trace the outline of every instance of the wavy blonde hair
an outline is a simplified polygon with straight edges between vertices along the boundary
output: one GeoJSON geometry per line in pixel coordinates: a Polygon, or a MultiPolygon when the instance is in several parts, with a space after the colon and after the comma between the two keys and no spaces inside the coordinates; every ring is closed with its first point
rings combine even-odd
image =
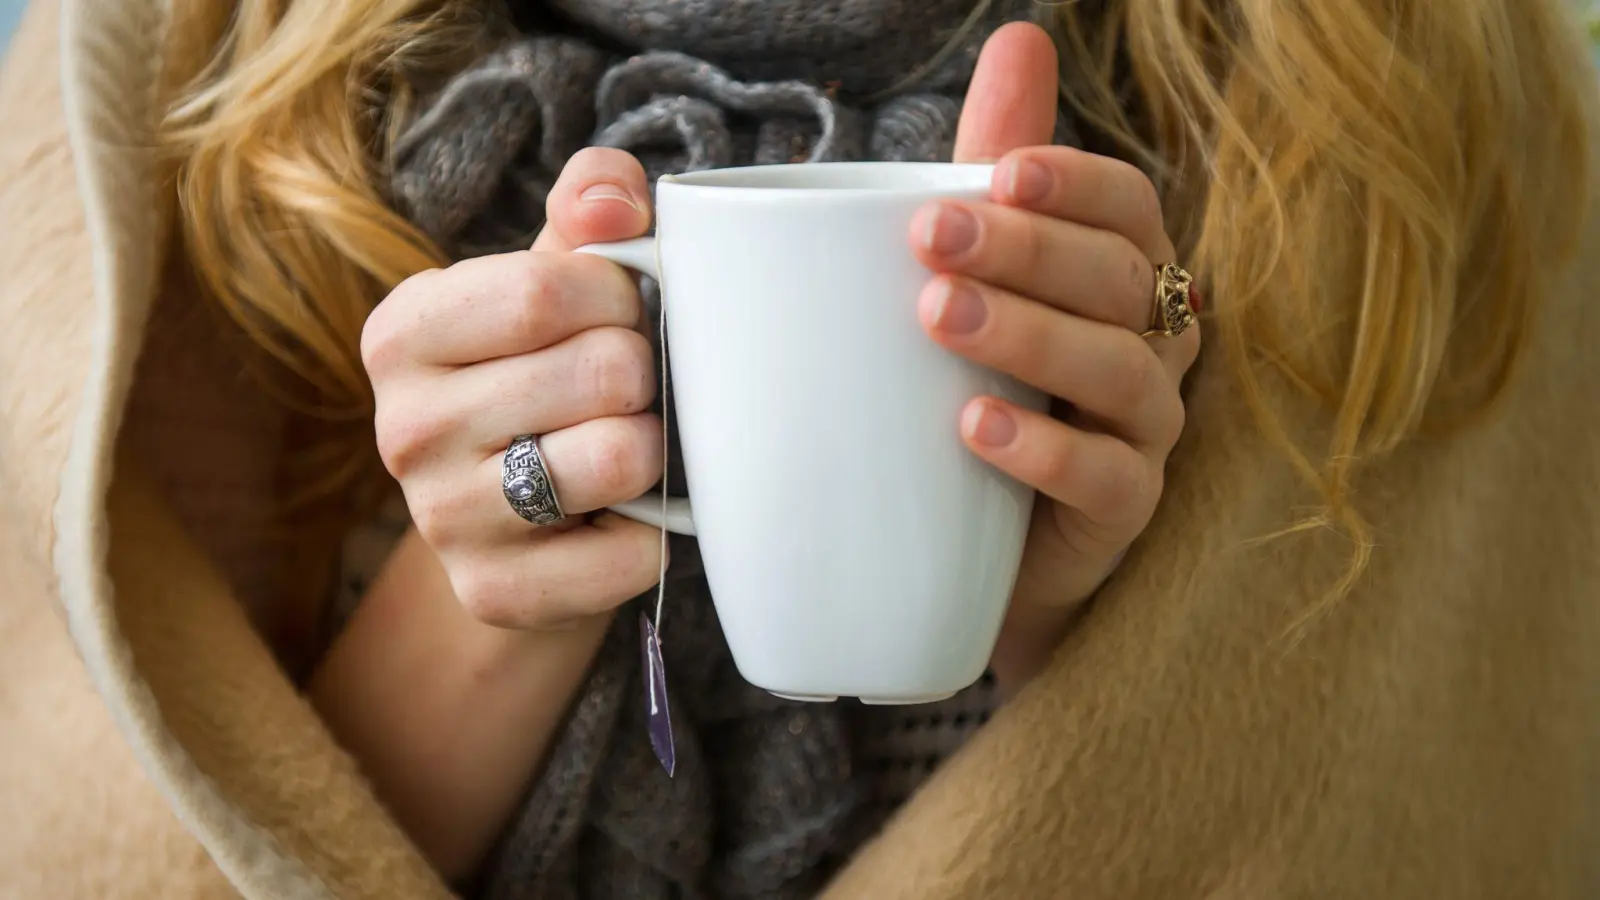
{"type": "MultiPolygon", "coordinates": [[[[1426,429],[1457,424],[1489,408],[1502,393],[1523,354],[1549,271],[1571,251],[1586,207],[1589,73],[1576,21],[1560,0],[1108,0],[1040,6],[1062,48],[1064,100],[1158,176],[1175,240],[1216,301],[1208,323],[1260,425],[1321,497],[1322,511],[1295,528],[1334,525],[1354,541],[1352,564],[1334,596],[1347,590],[1366,565],[1372,541],[1351,497],[1358,469],[1426,429]],[[1328,411],[1325,445],[1296,444],[1285,411],[1269,402],[1268,379],[1286,379],[1328,411]]],[[[178,182],[189,256],[215,301],[276,359],[287,397],[309,416],[352,425],[323,489],[335,488],[373,457],[351,450],[372,410],[358,351],[362,322],[375,303],[405,276],[443,261],[437,249],[387,205],[381,179],[393,133],[417,90],[479,50],[493,27],[478,3],[455,0],[238,0],[230,16],[211,0],[178,2],[181,46],[192,48],[193,75],[172,106],[166,135],[182,159],[178,182]]]]}

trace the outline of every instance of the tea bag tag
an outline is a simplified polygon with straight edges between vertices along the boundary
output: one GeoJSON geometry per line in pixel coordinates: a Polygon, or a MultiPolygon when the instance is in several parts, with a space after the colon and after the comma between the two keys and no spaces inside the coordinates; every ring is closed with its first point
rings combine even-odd
{"type": "Polygon", "coordinates": [[[675,774],[675,749],[664,664],[658,632],[664,604],[668,546],[668,531],[666,527],[669,468],[668,407],[665,395],[668,379],[665,304],[665,293],[658,288],[659,305],[658,338],[661,348],[662,370],[660,383],[663,394],[662,412],[663,434],[663,473],[661,483],[662,510],[661,545],[661,559],[654,622],[647,612],[641,611],[640,624],[642,660],[641,667],[647,693],[647,730],[652,749],[670,778],[675,774]]]}
{"type": "Polygon", "coordinates": [[[675,773],[675,748],[664,668],[657,631],[648,614],[641,611],[642,667],[648,692],[647,719],[649,739],[656,756],[670,777],[675,773]]]}

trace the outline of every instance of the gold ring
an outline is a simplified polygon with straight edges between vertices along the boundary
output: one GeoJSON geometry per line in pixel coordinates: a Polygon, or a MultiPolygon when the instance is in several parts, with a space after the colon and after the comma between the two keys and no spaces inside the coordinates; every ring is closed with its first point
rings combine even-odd
{"type": "Polygon", "coordinates": [[[1197,321],[1191,304],[1192,276],[1184,269],[1172,262],[1156,267],[1154,306],[1150,331],[1143,332],[1142,337],[1174,337],[1183,333],[1197,321]]]}

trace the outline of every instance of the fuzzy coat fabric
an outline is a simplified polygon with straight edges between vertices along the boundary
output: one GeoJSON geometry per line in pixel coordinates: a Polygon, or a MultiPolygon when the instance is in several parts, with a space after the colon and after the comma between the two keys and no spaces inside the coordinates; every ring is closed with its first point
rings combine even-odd
{"type": "MultiPolygon", "coordinates": [[[[1513,393],[1490,421],[1459,437],[1416,441],[1369,473],[1359,493],[1383,540],[1361,588],[1297,646],[1279,640],[1295,615],[1337,576],[1349,548],[1330,534],[1259,543],[1310,499],[1279,454],[1256,435],[1223,366],[1203,359],[1190,387],[1190,420],[1158,518],[1040,676],[950,760],[822,895],[828,900],[1241,897],[1591,898],[1600,895],[1600,434],[1592,386],[1600,379],[1600,222],[1546,313],[1513,393]]],[[[150,147],[169,14],[162,0],[39,0],[9,53],[0,92],[0,518],[0,898],[440,898],[449,896],[284,676],[244,601],[173,509],[180,492],[153,459],[212,459],[141,426],[133,396],[172,356],[148,351],[171,344],[195,299],[163,271],[172,248],[170,199],[150,147]]],[[[1310,413],[1294,427],[1307,437],[1321,426],[1310,413]]]]}

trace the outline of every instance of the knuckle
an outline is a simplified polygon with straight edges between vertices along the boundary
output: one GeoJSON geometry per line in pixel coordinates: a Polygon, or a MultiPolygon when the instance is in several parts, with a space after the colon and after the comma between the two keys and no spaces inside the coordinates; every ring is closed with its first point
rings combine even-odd
{"type": "Polygon", "coordinates": [[[1107,273],[1107,282],[1112,288],[1110,295],[1121,311],[1126,311],[1126,316],[1116,313],[1110,321],[1119,322],[1125,321],[1137,327],[1148,326],[1154,313],[1155,291],[1155,269],[1149,260],[1130,242],[1118,239],[1118,252],[1107,255],[1106,260],[1111,269],[1107,273]]]}
{"type": "Polygon", "coordinates": [[[397,479],[405,479],[412,474],[426,447],[426,429],[419,426],[416,418],[399,408],[397,404],[380,395],[374,413],[374,426],[376,443],[380,458],[388,472],[397,479]]]}
{"type": "Polygon", "coordinates": [[[1129,298],[1137,304],[1150,304],[1154,303],[1155,285],[1154,267],[1142,254],[1130,248],[1124,263],[1128,276],[1126,280],[1126,288],[1129,298]]]}
{"type": "Polygon", "coordinates": [[[418,533],[428,545],[436,551],[452,546],[461,530],[461,524],[470,514],[470,498],[457,491],[430,486],[411,490],[407,497],[408,512],[418,533]]]}
{"type": "Polygon", "coordinates": [[[585,303],[594,304],[602,315],[600,320],[631,324],[638,320],[642,309],[639,287],[634,278],[624,267],[599,255],[575,252],[563,254],[561,262],[573,284],[582,286],[582,293],[585,303]]]}
{"type": "Polygon", "coordinates": [[[508,332],[516,336],[520,344],[530,349],[542,346],[556,325],[562,306],[564,279],[556,266],[552,265],[553,255],[531,252],[517,254],[521,263],[515,275],[515,294],[518,301],[512,307],[504,326],[508,332]]]}
{"type": "Polygon", "coordinates": [[[1040,459],[1035,467],[1035,480],[1041,485],[1047,485],[1052,488],[1051,492],[1065,492],[1066,485],[1071,485],[1077,471],[1077,451],[1074,446],[1075,442],[1068,442],[1053,453],[1045,453],[1040,459]]]}
{"type": "Polygon", "coordinates": [[[1163,217],[1159,192],[1150,178],[1141,169],[1126,163],[1121,163],[1129,187],[1127,200],[1138,222],[1157,227],[1163,223],[1163,217]]]}
{"type": "Polygon", "coordinates": [[[1067,439],[1056,443],[1053,451],[1042,454],[1036,466],[1036,480],[1038,484],[1048,486],[1055,490],[1070,493],[1066,489],[1076,478],[1081,467],[1082,441],[1078,439],[1067,439]]]}
{"type": "Polygon", "coordinates": [[[1110,407],[1122,410],[1134,409],[1148,402],[1153,392],[1159,388],[1164,378],[1159,359],[1143,338],[1128,332],[1119,341],[1108,357],[1104,378],[1110,407]]]}
{"type": "Polygon", "coordinates": [[[1178,443],[1186,426],[1187,410],[1180,397],[1174,391],[1167,402],[1167,407],[1159,417],[1160,424],[1156,438],[1162,448],[1169,450],[1178,443]]]}
{"type": "Polygon", "coordinates": [[[368,315],[363,325],[359,344],[360,358],[370,378],[376,378],[394,370],[410,356],[411,332],[403,320],[424,294],[430,292],[440,270],[430,269],[413,275],[401,282],[368,315]]]}
{"type": "Polygon", "coordinates": [[[505,566],[481,560],[468,560],[447,570],[458,602],[475,620],[492,627],[507,628],[517,627],[523,618],[518,607],[526,600],[521,591],[517,590],[516,579],[505,566]]]}
{"type": "Polygon", "coordinates": [[[1154,226],[1161,226],[1164,220],[1160,198],[1155,185],[1141,172],[1136,181],[1134,204],[1140,218],[1154,226]]]}
{"type": "Polygon", "coordinates": [[[1201,324],[1197,321],[1183,334],[1178,337],[1179,345],[1178,349],[1182,372],[1186,374],[1193,366],[1198,359],[1203,343],[1201,324]]]}
{"type": "Polygon", "coordinates": [[[608,414],[621,415],[636,413],[648,407],[654,395],[652,352],[648,341],[639,333],[619,327],[604,327],[591,330],[586,339],[592,344],[588,353],[589,387],[593,397],[608,414]]]}
{"type": "Polygon", "coordinates": [[[653,483],[648,438],[638,423],[624,419],[609,419],[592,422],[596,427],[587,448],[591,479],[597,493],[608,503],[631,498],[640,494],[653,483]]]}
{"type": "Polygon", "coordinates": [[[659,532],[651,528],[630,529],[613,534],[608,556],[610,589],[600,600],[606,604],[619,602],[640,593],[655,584],[660,570],[660,549],[659,532]]]}
{"type": "Polygon", "coordinates": [[[1013,361],[1016,370],[1030,373],[1041,382],[1053,383],[1067,367],[1070,361],[1062,358],[1056,333],[1047,328],[1033,326],[1026,321],[1026,317],[1019,317],[1010,323],[1012,327],[996,329],[994,359],[1013,361]]]}
{"type": "Polygon", "coordinates": [[[394,365],[402,355],[397,329],[393,328],[390,321],[391,317],[381,305],[367,317],[362,329],[359,346],[360,358],[369,379],[375,382],[393,369],[394,365]]]}
{"type": "Polygon", "coordinates": [[[376,448],[381,462],[387,472],[396,479],[403,479],[410,474],[413,454],[407,436],[388,423],[388,417],[385,406],[380,403],[375,412],[375,434],[376,448]]]}
{"type": "Polygon", "coordinates": [[[1128,447],[1126,452],[1107,454],[1104,461],[1088,470],[1085,494],[1091,517],[1103,523],[1116,523],[1130,518],[1135,511],[1143,508],[1151,486],[1144,460],[1128,447]]]}
{"type": "Polygon", "coordinates": [[[386,392],[379,399],[374,412],[374,432],[380,459],[391,475],[400,481],[413,477],[461,427],[457,415],[443,405],[416,401],[403,403],[394,401],[386,392]]]}

